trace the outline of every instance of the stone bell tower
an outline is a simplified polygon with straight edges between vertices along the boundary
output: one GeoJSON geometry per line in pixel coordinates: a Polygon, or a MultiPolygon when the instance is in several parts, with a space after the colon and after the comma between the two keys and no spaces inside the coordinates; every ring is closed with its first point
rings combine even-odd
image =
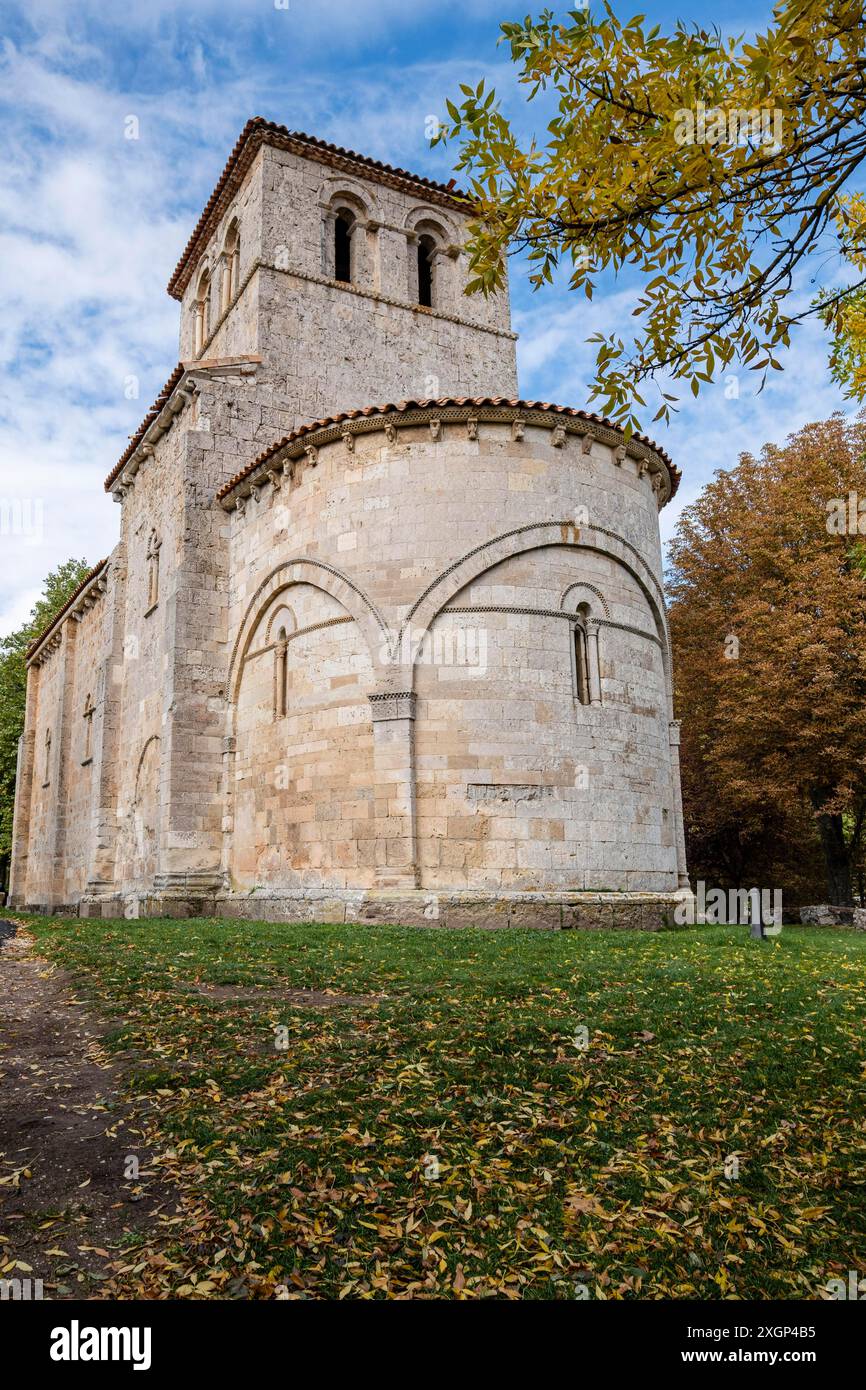
{"type": "Polygon", "coordinates": [[[460,395],[517,395],[515,336],[511,331],[507,291],[488,298],[463,294],[470,273],[463,249],[471,209],[455,190],[255,118],[245,128],[168,287],[181,304],[180,357],[188,365],[247,359],[256,363],[257,402],[276,415],[268,425],[287,431],[326,415],[381,402],[460,395]]]}

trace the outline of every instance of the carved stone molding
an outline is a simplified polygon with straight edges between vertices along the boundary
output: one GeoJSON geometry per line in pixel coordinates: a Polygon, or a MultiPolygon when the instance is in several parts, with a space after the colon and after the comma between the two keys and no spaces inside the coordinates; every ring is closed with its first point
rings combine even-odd
{"type": "Polygon", "coordinates": [[[378,722],[386,720],[403,719],[413,720],[415,716],[416,696],[411,690],[400,692],[380,692],[369,695],[372,722],[378,722]]]}

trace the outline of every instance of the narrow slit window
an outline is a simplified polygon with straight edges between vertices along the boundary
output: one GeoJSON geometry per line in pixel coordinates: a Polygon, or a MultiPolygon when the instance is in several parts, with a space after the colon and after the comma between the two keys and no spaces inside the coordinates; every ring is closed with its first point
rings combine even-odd
{"type": "Polygon", "coordinates": [[[417,249],[418,261],[418,302],[420,306],[433,308],[433,265],[432,261],[433,245],[429,238],[424,237],[419,240],[417,249]]]}
{"type": "Polygon", "coordinates": [[[348,215],[340,213],[335,220],[335,238],[334,247],[335,279],[345,283],[351,283],[351,242],[352,222],[348,215]]]}
{"type": "Polygon", "coordinates": [[[92,758],[92,732],[93,716],[95,712],[95,707],[91,696],[89,692],[86,698],[83,716],[85,723],[85,737],[83,762],[88,763],[92,758]]]}
{"type": "Polygon", "coordinates": [[[148,573],[148,591],[146,612],[148,612],[157,605],[159,598],[159,555],[161,543],[155,531],[150,536],[147,549],[148,573]]]}
{"type": "Polygon", "coordinates": [[[210,279],[206,270],[200,278],[194,306],[194,341],[193,346],[194,354],[198,355],[202,350],[207,337],[210,315],[210,279]]]}
{"type": "Polygon", "coordinates": [[[584,705],[589,705],[591,701],[589,678],[589,668],[586,629],[579,623],[574,630],[575,658],[576,692],[579,702],[584,705]]]}
{"type": "Polygon", "coordinates": [[[226,288],[225,309],[231,303],[239,291],[240,283],[240,239],[238,227],[235,223],[231,229],[226,244],[226,288]]]}
{"type": "Polygon", "coordinates": [[[287,653],[288,647],[286,630],[281,626],[278,635],[275,652],[276,665],[275,674],[275,714],[279,719],[287,714],[287,682],[288,668],[287,653]]]}

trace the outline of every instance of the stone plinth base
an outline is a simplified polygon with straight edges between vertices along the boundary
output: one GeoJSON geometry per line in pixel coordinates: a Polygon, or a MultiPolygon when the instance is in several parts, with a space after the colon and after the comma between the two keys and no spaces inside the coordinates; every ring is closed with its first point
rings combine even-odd
{"type": "Polygon", "coordinates": [[[446,928],[524,928],[544,930],[578,930],[609,929],[655,931],[673,929],[688,922],[683,909],[692,897],[690,889],[680,889],[665,893],[625,893],[553,892],[543,893],[429,892],[422,890],[391,892],[368,890],[273,890],[245,894],[222,892],[192,897],[158,892],[130,897],[94,896],[81,900],[81,917],[220,917],[239,920],[293,923],[356,923],[446,928]]]}

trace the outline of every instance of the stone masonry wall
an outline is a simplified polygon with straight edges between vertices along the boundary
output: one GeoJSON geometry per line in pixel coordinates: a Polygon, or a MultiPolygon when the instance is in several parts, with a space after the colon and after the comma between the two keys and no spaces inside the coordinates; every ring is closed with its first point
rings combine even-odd
{"type": "Polygon", "coordinates": [[[575,432],[554,445],[552,426],[515,426],[513,408],[499,421],[443,423],[432,409],[414,413],[412,427],[379,428],[315,448],[310,457],[287,461],[277,487],[267,482],[232,512],[229,629],[234,651],[229,685],[226,870],[234,887],[267,886],[264,862],[280,864],[272,882],[279,887],[419,886],[426,889],[672,891],[679,883],[677,775],[671,750],[671,693],[660,572],[656,494],[646,464],[596,440],[588,453],[575,432]],[[597,627],[600,703],[580,704],[575,686],[574,623],[579,608],[597,627]],[[286,719],[276,713],[277,612],[304,626],[333,622],[296,646],[291,640],[286,719]],[[313,863],[285,818],[287,806],[313,822],[318,857],[313,863]],[[347,864],[327,825],[345,820],[364,858],[347,864]],[[295,768],[292,796],[283,799],[275,781],[287,764],[295,768]],[[296,595],[303,595],[304,620],[295,616],[296,595]]]}
{"type": "Polygon", "coordinates": [[[457,394],[514,396],[517,391],[515,344],[511,330],[507,292],[487,298],[462,294],[470,272],[462,248],[468,219],[458,211],[426,203],[422,189],[412,195],[330,171],[315,162],[266,146],[258,153],[237,196],[204,251],[181,303],[180,359],[192,361],[195,306],[202,270],[208,268],[212,285],[208,335],[198,358],[205,362],[246,355],[262,359],[257,382],[258,399],[278,413],[272,439],[311,420],[376,402],[457,394]],[[354,217],[351,284],[335,280],[332,247],[334,212],[346,208],[354,217]],[[220,308],[221,257],[228,230],[237,223],[241,232],[239,290],[229,309],[220,308]],[[433,309],[417,303],[417,236],[429,235],[440,248],[435,260],[433,309]]]}

